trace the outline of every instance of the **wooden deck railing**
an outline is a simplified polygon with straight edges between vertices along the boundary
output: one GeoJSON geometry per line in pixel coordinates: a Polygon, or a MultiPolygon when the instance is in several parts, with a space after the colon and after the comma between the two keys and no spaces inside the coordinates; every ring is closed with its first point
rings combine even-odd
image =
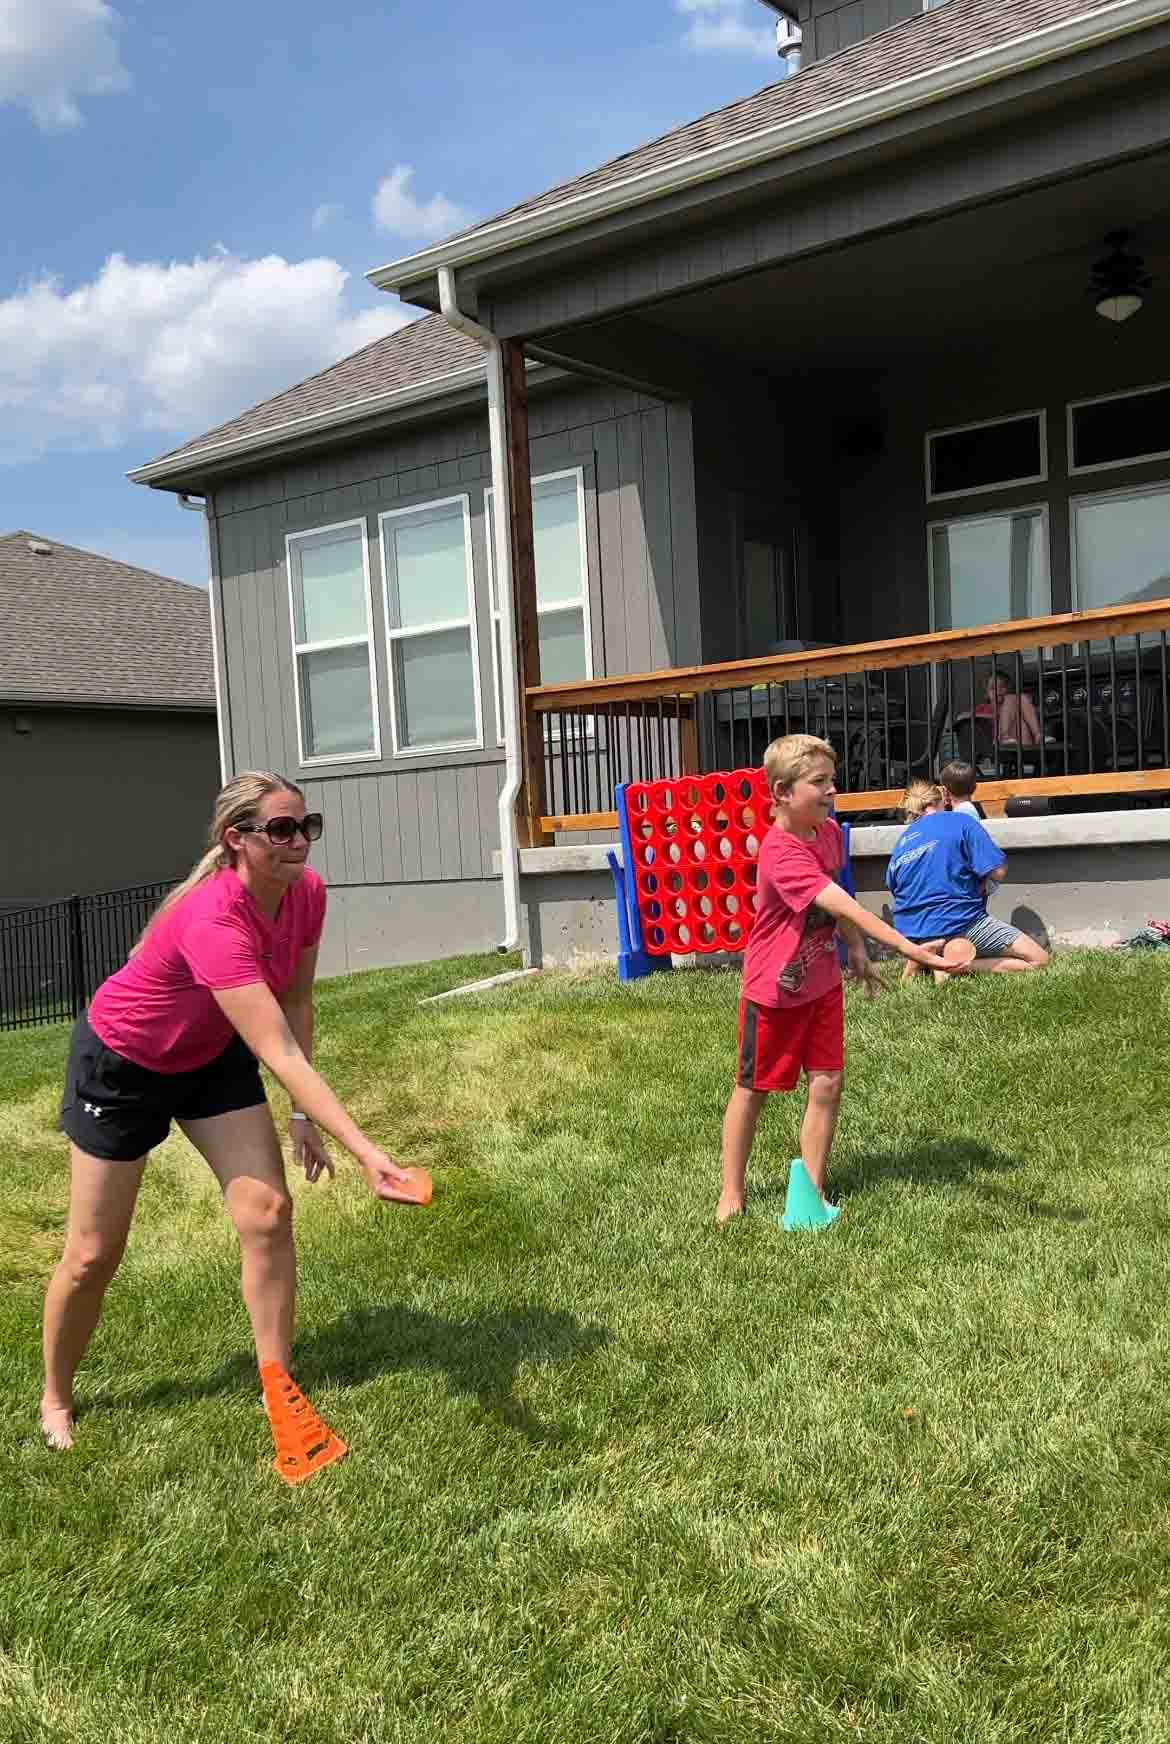
{"type": "Polygon", "coordinates": [[[530,688],[526,693],[529,745],[527,810],[545,841],[558,831],[614,828],[613,787],[620,780],[654,779],[757,764],[768,741],[782,732],[810,731],[828,739],[838,751],[838,809],[845,813],[893,812],[909,779],[933,774],[955,755],[980,766],[979,800],[992,816],[1016,795],[1054,798],[1170,791],[1170,701],[1167,642],[1169,599],[764,658],[530,688]],[[1041,724],[1039,740],[1011,729],[1011,712],[1041,724]],[[988,684],[997,672],[1008,710],[992,707],[988,684]]]}

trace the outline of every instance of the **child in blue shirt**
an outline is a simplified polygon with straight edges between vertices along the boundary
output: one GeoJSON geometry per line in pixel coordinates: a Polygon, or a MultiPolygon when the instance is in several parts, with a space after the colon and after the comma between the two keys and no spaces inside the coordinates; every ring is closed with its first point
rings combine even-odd
{"type": "MultiPolygon", "coordinates": [[[[1045,968],[1049,953],[1018,929],[987,914],[987,886],[1002,880],[1006,871],[1006,857],[977,818],[948,810],[945,790],[927,782],[915,782],[907,791],[902,805],[908,824],[897,839],[887,870],[886,883],[892,897],[894,928],[912,941],[940,950],[948,961],[967,962],[974,971],[1011,972],[1045,968]]],[[[903,978],[915,972],[916,965],[908,964],[903,978]]]]}

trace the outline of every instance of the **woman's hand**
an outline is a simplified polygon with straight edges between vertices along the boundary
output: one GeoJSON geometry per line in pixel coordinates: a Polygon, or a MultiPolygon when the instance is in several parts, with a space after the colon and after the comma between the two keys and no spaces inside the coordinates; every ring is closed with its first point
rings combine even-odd
{"type": "Polygon", "coordinates": [[[290,1133],[294,1162],[304,1168],[306,1178],[309,1183],[314,1183],[326,1172],[332,1179],[335,1174],[335,1169],[319,1130],[313,1122],[303,1118],[290,1120],[290,1133]]]}
{"type": "Polygon", "coordinates": [[[390,1187],[404,1183],[409,1179],[404,1170],[400,1167],[385,1153],[379,1150],[373,1150],[360,1161],[371,1190],[377,1198],[391,1199],[390,1187]]]}

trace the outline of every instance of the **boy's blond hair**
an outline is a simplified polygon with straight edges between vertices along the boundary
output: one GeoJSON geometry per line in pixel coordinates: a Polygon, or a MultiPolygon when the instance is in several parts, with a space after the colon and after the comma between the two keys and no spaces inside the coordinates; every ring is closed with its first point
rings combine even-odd
{"type": "Polygon", "coordinates": [[[909,821],[923,816],[930,807],[946,808],[947,794],[942,786],[923,780],[919,780],[912,783],[905,791],[901,804],[901,809],[905,818],[909,821]]]}
{"type": "Polygon", "coordinates": [[[787,789],[806,775],[816,759],[827,757],[836,768],[837,756],[833,746],[823,739],[809,734],[791,734],[774,739],[764,751],[763,766],[769,790],[774,790],[777,784],[787,789]]]}

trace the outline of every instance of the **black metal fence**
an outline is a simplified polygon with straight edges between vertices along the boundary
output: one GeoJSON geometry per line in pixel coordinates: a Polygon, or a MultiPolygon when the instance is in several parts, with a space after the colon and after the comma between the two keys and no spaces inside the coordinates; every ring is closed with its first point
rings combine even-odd
{"type": "Polygon", "coordinates": [[[542,712],[548,814],[597,813],[611,809],[615,782],[667,778],[758,765],[768,741],[782,734],[807,731],[830,741],[838,754],[838,788],[854,793],[893,791],[957,758],[975,764],[984,780],[1119,775],[1119,791],[1135,786],[1128,778],[1142,771],[1170,768],[1170,691],[1166,629],[1089,643],[984,653],[976,657],[747,686],[639,701],[600,702],[593,708],[542,712]]]}
{"type": "Polygon", "coordinates": [[[178,882],[177,878],[149,884],[0,912],[0,1031],[69,1020],[82,1011],[96,987],[124,962],[134,942],[162,897],[178,882]]]}

